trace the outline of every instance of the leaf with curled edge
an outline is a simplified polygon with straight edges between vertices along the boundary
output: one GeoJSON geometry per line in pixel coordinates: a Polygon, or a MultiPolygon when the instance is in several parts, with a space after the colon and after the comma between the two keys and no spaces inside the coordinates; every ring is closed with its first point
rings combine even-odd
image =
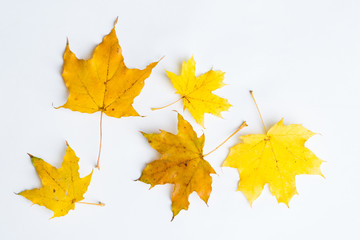
{"type": "Polygon", "coordinates": [[[139,180],[143,182],[151,185],[151,187],[162,184],[175,184],[172,196],[172,206],[173,218],[183,209],[187,210],[189,205],[188,196],[195,191],[206,204],[212,190],[212,178],[209,174],[215,174],[214,170],[208,162],[204,159],[203,148],[205,139],[204,135],[198,138],[191,125],[178,113],[178,132],[176,135],[162,130],[160,133],[143,134],[151,146],[161,154],[161,158],[150,163],[145,167],[139,180]]]}

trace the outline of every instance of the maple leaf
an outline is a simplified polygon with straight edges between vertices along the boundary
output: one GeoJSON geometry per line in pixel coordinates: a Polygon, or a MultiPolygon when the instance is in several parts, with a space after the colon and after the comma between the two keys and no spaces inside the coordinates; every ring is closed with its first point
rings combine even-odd
{"type": "Polygon", "coordinates": [[[207,154],[203,154],[203,149],[205,138],[204,133],[199,138],[188,121],[184,120],[182,116],[178,113],[178,132],[176,135],[162,130],[160,133],[142,133],[152,147],[161,154],[161,158],[150,163],[145,167],[139,180],[150,185],[152,189],[155,185],[170,183],[175,185],[172,195],[172,206],[173,218],[183,209],[187,210],[189,205],[188,196],[195,191],[206,204],[212,190],[212,178],[209,174],[215,174],[214,168],[203,158],[212,153],[222,145],[239,130],[246,126],[245,122],[230,136],[226,140],[213,150],[207,154]]]}
{"type": "MultiPolygon", "coordinates": [[[[166,72],[178,94],[182,96],[178,101],[182,99],[184,103],[183,108],[188,109],[198,124],[204,127],[204,113],[210,113],[221,118],[221,112],[228,110],[231,106],[227,100],[212,93],[215,90],[224,86],[223,80],[224,78],[224,72],[211,70],[197,77],[195,75],[195,61],[192,56],[187,62],[183,61],[182,70],[180,75],[177,75],[171,72],[167,71],[166,72]]],[[[163,108],[155,108],[152,110],[162,109],[163,108]]],[[[164,107],[172,105],[170,104],[164,107]]]]}
{"type": "MultiPolygon", "coordinates": [[[[78,170],[79,170],[78,163],[79,159],[71,148],[67,145],[66,153],[60,168],[56,168],[39,158],[30,155],[32,163],[35,168],[37,173],[40,178],[42,183],[42,187],[38,189],[26,190],[18,194],[28,199],[34,203],[52,210],[54,214],[52,218],[66,215],[71,209],[75,209],[75,203],[84,199],[83,194],[86,192],[92,176],[92,172],[88,175],[82,178],[80,178],[78,170]]],[[[101,203],[93,205],[102,205],[101,203]]]]}
{"type": "Polygon", "coordinates": [[[263,189],[265,184],[269,184],[271,194],[274,195],[279,203],[284,203],[288,206],[290,200],[297,193],[295,180],[295,176],[301,174],[310,174],[323,176],[319,167],[323,161],[318,158],[314,153],[304,146],[305,142],[315,134],[299,124],[284,125],[282,120],[281,120],[273,126],[267,132],[264,123],[263,124],[266,134],[256,134],[241,136],[241,142],[231,148],[229,153],[222,166],[227,167],[237,168],[239,172],[240,178],[238,190],[242,191],[252,206],[253,201],[259,197],[263,189]]]}
{"type": "Polygon", "coordinates": [[[208,162],[203,157],[203,149],[205,137],[204,134],[198,138],[191,125],[178,113],[178,134],[176,135],[162,130],[159,134],[154,133],[150,134],[142,133],[147,139],[152,148],[162,154],[161,158],[150,163],[145,167],[139,180],[145,183],[149,184],[153,187],[159,184],[175,184],[172,196],[172,206],[173,218],[183,209],[187,210],[189,205],[188,196],[195,191],[206,204],[208,200],[211,192],[212,177],[209,174],[215,174],[214,170],[208,162]]]}
{"type": "Polygon", "coordinates": [[[144,85],[145,79],[149,77],[153,69],[159,62],[154,62],[150,64],[143,70],[127,68],[124,62],[124,58],[115,31],[116,20],[114,26],[110,33],[104,37],[102,42],[96,47],[91,58],[87,60],[78,59],[69,47],[68,41],[63,58],[64,63],[62,76],[69,91],[69,95],[66,103],[59,107],[66,108],[84,113],[92,113],[100,111],[100,141],[99,154],[97,164],[98,169],[101,150],[102,138],[102,117],[104,112],[107,116],[119,118],[130,116],[140,116],[132,106],[135,97],[139,95],[144,85]]]}
{"type": "Polygon", "coordinates": [[[61,107],[85,113],[93,113],[99,111],[103,112],[109,116],[118,118],[126,116],[140,116],[132,106],[135,97],[140,93],[144,85],[145,79],[149,77],[153,68],[157,65],[158,62],[151,63],[143,70],[127,68],[124,62],[124,58],[116,35],[115,24],[110,33],[104,37],[102,42],[96,47],[91,58],[87,60],[78,59],[69,47],[68,42],[64,54],[64,64],[62,76],[69,91],[69,96],[66,103],[61,107]]]}

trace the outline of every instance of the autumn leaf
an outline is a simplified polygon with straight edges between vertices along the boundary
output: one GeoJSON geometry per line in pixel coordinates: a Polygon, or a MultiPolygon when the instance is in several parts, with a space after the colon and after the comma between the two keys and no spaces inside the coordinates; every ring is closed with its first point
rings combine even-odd
{"type": "MultiPolygon", "coordinates": [[[[161,158],[150,163],[145,167],[139,180],[150,185],[152,189],[155,185],[170,183],[175,185],[172,195],[172,206],[173,218],[183,209],[187,210],[189,205],[188,196],[195,191],[206,204],[208,200],[211,192],[212,177],[209,174],[215,174],[214,170],[208,162],[203,158],[215,150],[224,143],[227,139],[215,149],[207,154],[203,154],[203,149],[205,138],[204,134],[198,138],[191,125],[178,113],[178,132],[176,135],[162,130],[159,134],[155,133],[150,134],[142,133],[146,137],[150,145],[161,154],[161,158]]],[[[237,131],[232,134],[229,138],[246,125],[245,122],[237,131]]]]}
{"type": "MultiPolygon", "coordinates": [[[[64,157],[63,162],[60,168],[56,168],[39,158],[30,155],[32,163],[35,168],[37,173],[40,178],[42,183],[42,187],[23,191],[18,194],[39,205],[44,206],[54,212],[53,218],[63,216],[68,214],[69,210],[75,210],[75,203],[76,203],[84,199],[83,194],[86,192],[92,176],[92,172],[88,175],[86,177],[80,178],[78,170],[79,170],[78,163],[79,159],[71,148],[67,145],[66,153],[64,157]]],[[[93,205],[102,205],[101,203],[93,205]]]]}
{"type": "MultiPolygon", "coordinates": [[[[210,113],[221,118],[221,111],[227,111],[231,106],[226,99],[219,97],[211,92],[222,87],[225,85],[223,82],[225,72],[211,70],[197,77],[195,75],[195,61],[193,57],[191,57],[188,62],[183,61],[182,70],[180,76],[166,70],[167,75],[170,79],[177,93],[181,95],[181,97],[178,101],[183,100],[184,111],[187,108],[199,125],[204,126],[204,113],[210,113]]],[[[161,109],[165,107],[153,108],[153,110],[161,109]]],[[[170,104],[164,107],[172,105],[170,104]]]]}
{"type": "Polygon", "coordinates": [[[68,42],[64,54],[64,67],[62,75],[66,85],[69,90],[69,96],[67,102],[61,107],[85,113],[93,113],[99,111],[103,112],[109,116],[118,118],[128,116],[140,116],[132,106],[135,97],[139,94],[144,85],[144,80],[150,76],[152,69],[156,66],[158,62],[152,63],[142,70],[136,69],[130,69],[125,66],[122,50],[118,42],[114,26],[112,30],[95,49],[92,56],[89,60],[78,59],[70,49],[68,42]]]}
{"type": "Polygon", "coordinates": [[[305,142],[315,134],[299,124],[284,125],[282,120],[272,126],[268,132],[263,123],[266,134],[256,134],[241,136],[241,143],[232,147],[229,154],[223,163],[223,167],[228,167],[237,168],[239,172],[240,178],[238,190],[242,191],[252,206],[253,201],[259,197],[263,189],[265,184],[269,184],[271,194],[274,195],[279,203],[284,203],[288,206],[290,200],[297,193],[295,179],[295,175],[305,174],[322,175],[320,166],[323,161],[316,157],[314,153],[304,146],[305,142]]]}
{"type": "Polygon", "coordinates": [[[89,60],[78,59],[70,49],[68,42],[64,54],[64,63],[62,76],[69,91],[69,95],[66,103],[61,107],[84,113],[88,113],[101,112],[101,118],[100,122],[102,123],[102,114],[104,113],[109,116],[118,118],[130,116],[140,116],[132,106],[135,97],[139,95],[144,85],[145,79],[149,77],[153,68],[159,63],[157,62],[152,63],[142,70],[136,69],[130,69],[126,67],[120,46],[116,35],[115,24],[111,31],[95,49],[92,56],[89,60]]]}

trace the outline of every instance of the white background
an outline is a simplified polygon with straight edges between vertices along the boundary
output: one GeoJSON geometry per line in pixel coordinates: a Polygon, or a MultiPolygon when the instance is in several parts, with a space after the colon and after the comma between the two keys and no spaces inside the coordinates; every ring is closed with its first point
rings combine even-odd
{"type": "Polygon", "coordinates": [[[15,1],[1,1],[0,16],[0,95],[1,101],[0,136],[0,239],[240,239],[359,239],[360,199],[360,131],[359,127],[360,91],[360,0],[343,0],[263,1],[246,0],[232,1],[157,0],[147,1],[15,1]],[[104,118],[103,148],[100,172],[95,170],[85,200],[89,202],[103,201],[107,206],[101,207],[76,204],[76,211],[70,211],[67,216],[50,220],[52,212],[13,193],[41,186],[27,153],[40,157],[57,167],[61,165],[66,139],[80,158],[80,172],[83,177],[91,171],[96,162],[99,140],[99,113],[87,114],[52,107],[61,105],[66,101],[68,93],[61,76],[63,51],[68,36],[71,48],[79,58],[88,58],[103,36],[109,33],[117,16],[119,20],[116,28],[120,44],[128,67],[144,68],[149,63],[165,56],[147,80],[143,91],[135,100],[135,107],[145,118],[104,118]],[[203,130],[206,136],[205,153],[211,150],[230,134],[245,120],[250,125],[230,140],[220,149],[206,158],[219,174],[213,176],[213,190],[207,207],[194,192],[190,197],[190,209],[183,211],[171,222],[171,185],[156,186],[150,192],[148,184],[132,181],[138,178],[145,165],[159,156],[138,131],[155,132],[161,129],[176,133],[176,110],[182,112],[181,103],[160,111],[152,112],[149,108],[162,106],[179,98],[165,74],[164,69],[179,73],[182,59],[186,60],[193,55],[197,63],[197,73],[201,74],[212,68],[226,72],[225,81],[228,85],[217,91],[218,95],[227,98],[233,107],[220,118],[209,115],[205,117],[205,131],[197,125],[188,112],[183,116],[193,124],[199,135],[203,130]],[[294,196],[288,208],[270,195],[267,186],[251,208],[241,192],[236,192],[239,176],[235,169],[220,167],[231,146],[237,143],[239,135],[264,132],[249,92],[251,88],[254,92],[268,128],[284,117],[285,124],[300,123],[312,131],[321,133],[307,142],[307,146],[325,162],[321,168],[326,177],[303,175],[296,178],[299,195],[294,196]]]}

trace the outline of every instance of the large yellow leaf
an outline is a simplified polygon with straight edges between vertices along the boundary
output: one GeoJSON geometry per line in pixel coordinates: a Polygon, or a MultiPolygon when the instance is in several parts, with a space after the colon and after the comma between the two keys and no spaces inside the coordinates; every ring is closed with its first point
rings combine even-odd
{"type": "Polygon", "coordinates": [[[243,192],[251,205],[259,196],[267,182],[269,185],[271,194],[275,196],[279,203],[282,202],[288,205],[290,200],[297,192],[295,182],[295,176],[301,174],[309,174],[322,175],[320,166],[323,161],[316,157],[314,153],[304,146],[305,142],[315,134],[298,124],[284,125],[282,120],[270,129],[266,135],[260,134],[241,136],[242,143],[238,144],[231,148],[230,152],[222,166],[237,168],[239,172],[240,178],[238,189],[243,192]]]}
{"type": "Polygon", "coordinates": [[[145,167],[139,180],[152,186],[169,183],[175,185],[172,195],[172,210],[174,218],[182,209],[187,210],[189,205],[188,196],[195,191],[206,204],[211,192],[212,177],[209,175],[216,173],[211,166],[203,157],[204,135],[198,138],[191,125],[178,113],[178,133],[177,135],[161,130],[160,134],[151,134],[143,133],[152,147],[162,154],[161,158],[150,163],[145,167]]]}
{"type": "Polygon", "coordinates": [[[178,94],[181,94],[184,104],[184,108],[188,109],[196,121],[200,125],[204,126],[204,114],[208,112],[221,118],[221,112],[228,110],[231,106],[226,99],[219,97],[211,92],[224,86],[223,80],[224,78],[224,72],[211,70],[197,77],[195,75],[195,61],[192,56],[188,62],[183,61],[182,70],[179,76],[171,72],[167,71],[167,75],[170,79],[178,94]]]}
{"type": "Polygon", "coordinates": [[[92,58],[88,60],[78,59],[70,49],[67,43],[64,55],[64,67],[62,75],[70,94],[66,103],[61,107],[85,113],[92,113],[100,111],[111,117],[137,116],[139,115],[132,106],[135,97],[139,95],[144,85],[145,79],[149,77],[153,68],[157,65],[158,62],[151,63],[143,70],[127,68],[124,62],[124,58],[116,35],[114,26],[112,30],[94,50],[92,58]]]}
{"type": "Polygon", "coordinates": [[[88,175],[86,177],[80,178],[78,171],[79,169],[78,163],[79,159],[68,145],[66,151],[61,167],[57,169],[41,159],[30,155],[33,164],[42,183],[42,187],[38,189],[26,190],[19,193],[22,196],[39,205],[44,206],[54,212],[53,218],[66,215],[70,210],[75,208],[75,203],[84,199],[83,194],[86,192],[92,176],[92,172],[88,175]]]}

